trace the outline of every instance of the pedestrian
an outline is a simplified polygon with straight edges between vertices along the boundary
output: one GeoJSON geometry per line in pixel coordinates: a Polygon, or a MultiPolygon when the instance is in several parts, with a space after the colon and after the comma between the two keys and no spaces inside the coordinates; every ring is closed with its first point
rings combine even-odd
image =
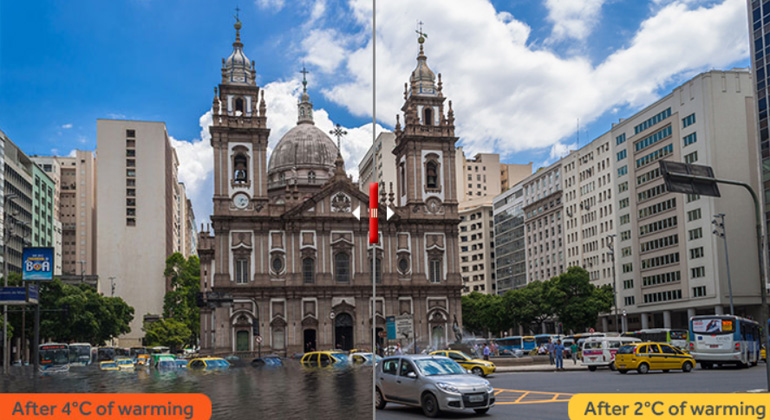
{"type": "Polygon", "coordinates": [[[400,343],[397,343],[394,354],[396,355],[400,355],[404,354],[402,352],[400,343]]]}
{"type": "Polygon", "coordinates": [[[498,356],[497,351],[497,347],[494,342],[491,342],[490,347],[491,355],[498,356]]]}
{"type": "Polygon", "coordinates": [[[489,361],[490,352],[490,348],[488,347],[486,343],[484,343],[483,348],[483,358],[485,361],[489,361]]]}
{"type": "Polygon", "coordinates": [[[554,365],[554,349],[555,345],[551,339],[549,339],[547,347],[547,349],[549,357],[549,361],[551,365],[554,365]]]}
{"type": "Polygon", "coordinates": [[[563,358],[564,346],[562,345],[560,340],[557,340],[556,344],[554,346],[554,350],[553,350],[555,362],[556,364],[556,370],[564,370],[563,365],[563,358]]]}
{"type": "Polygon", "coordinates": [[[573,342],[570,347],[571,355],[572,361],[573,359],[573,364],[575,364],[576,366],[578,353],[578,348],[576,342],[573,342]]]}
{"type": "Polygon", "coordinates": [[[478,357],[478,349],[479,351],[478,343],[474,343],[473,350],[473,355],[474,357],[478,357]]]}

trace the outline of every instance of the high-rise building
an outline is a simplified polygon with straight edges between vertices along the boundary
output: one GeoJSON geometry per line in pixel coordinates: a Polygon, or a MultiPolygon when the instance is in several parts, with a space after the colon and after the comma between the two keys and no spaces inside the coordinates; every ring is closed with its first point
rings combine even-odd
{"type": "Polygon", "coordinates": [[[175,151],[170,143],[165,124],[161,122],[98,119],[97,124],[97,203],[98,213],[96,234],[99,250],[97,265],[100,291],[110,294],[114,283],[114,294],[123,298],[135,310],[130,332],[118,340],[121,347],[140,345],[144,335],[142,328],[145,317],[155,318],[162,313],[166,284],[164,274],[166,258],[174,251],[177,240],[175,225],[175,196],[178,186],[175,151]]]}
{"type": "Polygon", "coordinates": [[[743,89],[753,91],[755,95],[755,108],[751,110],[754,121],[754,126],[750,128],[755,131],[754,136],[758,135],[763,185],[758,193],[763,199],[765,211],[765,231],[770,225],[770,176],[770,137],[768,123],[768,98],[770,94],[770,67],[765,65],[767,58],[765,57],[770,51],[770,30],[768,26],[770,22],[770,5],[767,0],[747,0],[749,25],[749,35],[751,50],[751,60],[754,78],[751,87],[743,85],[743,89]]]}
{"type": "Polygon", "coordinates": [[[562,162],[558,161],[545,168],[542,168],[521,182],[524,193],[524,206],[526,234],[528,281],[538,280],[542,281],[547,280],[564,272],[567,266],[563,250],[563,205],[562,162]]]}
{"type": "Polygon", "coordinates": [[[612,160],[615,167],[615,219],[617,234],[614,245],[617,260],[618,306],[627,312],[629,329],[653,327],[686,327],[688,318],[696,314],[721,314],[729,304],[725,252],[721,239],[711,233],[715,216],[724,213],[728,242],[729,252],[733,294],[736,314],[759,317],[759,277],[753,204],[747,192],[739,187],[720,185],[721,198],[668,193],[659,170],[659,160],[668,160],[709,166],[713,168],[716,177],[744,182],[760,191],[759,143],[756,138],[752,73],[746,69],[734,69],[729,71],[710,71],[698,75],[637,114],[614,125],[611,131],[612,160]]]}
{"type": "Polygon", "coordinates": [[[44,171],[33,162],[31,162],[32,176],[33,180],[32,215],[32,227],[31,244],[35,247],[54,247],[55,240],[54,211],[55,183],[44,171]]]}
{"type": "Polygon", "coordinates": [[[475,200],[479,197],[496,197],[503,191],[507,190],[509,185],[513,185],[532,174],[532,164],[508,164],[500,163],[500,154],[488,153],[479,153],[470,159],[466,158],[462,147],[457,147],[457,154],[456,169],[459,201],[475,200]]]}
{"type": "Polygon", "coordinates": [[[395,188],[396,174],[396,167],[393,158],[393,150],[395,146],[396,135],[392,132],[382,132],[376,138],[373,145],[369,149],[359,163],[359,189],[363,192],[368,193],[369,189],[369,183],[373,182],[377,182],[388,191],[391,185],[395,188]],[[377,167],[375,171],[374,165],[375,159],[377,167]]]}
{"type": "Polygon", "coordinates": [[[4,133],[4,195],[9,213],[7,217],[9,223],[3,227],[9,230],[10,237],[7,244],[8,250],[8,271],[21,273],[21,260],[23,248],[31,243],[33,232],[32,224],[33,214],[33,163],[4,133]]]}
{"type": "Polygon", "coordinates": [[[85,280],[95,285],[97,270],[96,216],[96,160],[92,151],[76,150],[74,156],[38,157],[34,158],[43,169],[59,182],[58,199],[59,208],[58,217],[62,225],[62,278],[68,281],[80,281],[85,280]]]}
{"type": "Polygon", "coordinates": [[[53,182],[54,186],[53,197],[53,231],[54,253],[54,275],[61,278],[62,272],[63,245],[61,216],[60,209],[60,194],[61,188],[59,162],[53,157],[43,157],[34,155],[30,157],[33,162],[48,175],[53,182]]]}
{"type": "Polygon", "coordinates": [[[461,274],[463,282],[463,294],[467,294],[475,291],[488,294],[496,293],[494,250],[495,240],[492,209],[492,197],[483,197],[477,200],[461,201],[458,207],[460,217],[459,236],[461,274]]]}
{"type": "Polygon", "coordinates": [[[526,236],[524,206],[525,202],[522,184],[517,184],[494,199],[493,205],[494,229],[494,253],[496,284],[496,294],[504,294],[506,291],[526,286],[527,282],[526,247],[526,236]]]}

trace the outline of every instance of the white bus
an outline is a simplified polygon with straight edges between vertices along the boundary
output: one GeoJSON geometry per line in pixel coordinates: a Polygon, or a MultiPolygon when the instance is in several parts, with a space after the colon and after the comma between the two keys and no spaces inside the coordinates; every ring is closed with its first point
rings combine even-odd
{"type": "Polygon", "coordinates": [[[69,351],[69,347],[67,344],[55,343],[47,343],[39,345],[39,368],[41,372],[52,373],[69,371],[70,366],[69,351]]]}
{"type": "Polygon", "coordinates": [[[89,366],[92,362],[92,346],[88,343],[74,343],[69,345],[69,355],[70,365],[75,366],[89,366]]]}
{"type": "Polygon", "coordinates": [[[614,362],[616,353],[621,346],[641,341],[637,338],[621,337],[588,337],[583,344],[582,351],[582,364],[588,367],[590,371],[594,371],[599,367],[608,367],[612,370],[615,370],[614,362]]]}
{"type": "Polygon", "coordinates": [[[690,319],[690,353],[703,369],[708,369],[715,365],[726,364],[735,364],[741,367],[755,366],[760,358],[761,340],[759,322],[732,315],[706,315],[704,316],[695,316],[690,319]]]}

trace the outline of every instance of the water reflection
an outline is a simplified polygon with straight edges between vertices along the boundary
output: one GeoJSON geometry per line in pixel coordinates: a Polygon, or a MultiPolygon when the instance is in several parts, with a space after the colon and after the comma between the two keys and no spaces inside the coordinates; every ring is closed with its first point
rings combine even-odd
{"type": "Polygon", "coordinates": [[[211,398],[213,409],[212,419],[236,420],[261,418],[268,419],[301,419],[305,418],[350,420],[371,418],[371,367],[309,370],[301,368],[296,360],[285,360],[286,367],[273,369],[255,368],[249,366],[221,371],[159,371],[155,369],[142,369],[134,372],[100,371],[97,366],[73,367],[69,372],[51,375],[33,375],[31,367],[12,367],[10,376],[0,378],[0,392],[7,393],[39,392],[44,393],[114,393],[118,392],[137,393],[204,393],[211,398]]]}

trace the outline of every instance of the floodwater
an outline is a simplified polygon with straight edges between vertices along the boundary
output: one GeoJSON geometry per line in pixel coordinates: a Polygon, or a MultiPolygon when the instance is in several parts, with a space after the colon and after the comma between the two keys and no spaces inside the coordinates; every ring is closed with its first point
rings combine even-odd
{"type": "Polygon", "coordinates": [[[371,367],[364,366],[329,370],[309,370],[302,367],[294,360],[285,360],[286,366],[278,368],[233,367],[224,371],[201,372],[184,370],[169,372],[159,372],[154,369],[127,372],[115,371],[100,371],[97,366],[73,367],[69,372],[44,375],[33,375],[30,367],[13,367],[9,376],[0,378],[0,393],[204,393],[212,400],[212,420],[269,419],[337,419],[352,420],[372,418],[371,367]]]}

